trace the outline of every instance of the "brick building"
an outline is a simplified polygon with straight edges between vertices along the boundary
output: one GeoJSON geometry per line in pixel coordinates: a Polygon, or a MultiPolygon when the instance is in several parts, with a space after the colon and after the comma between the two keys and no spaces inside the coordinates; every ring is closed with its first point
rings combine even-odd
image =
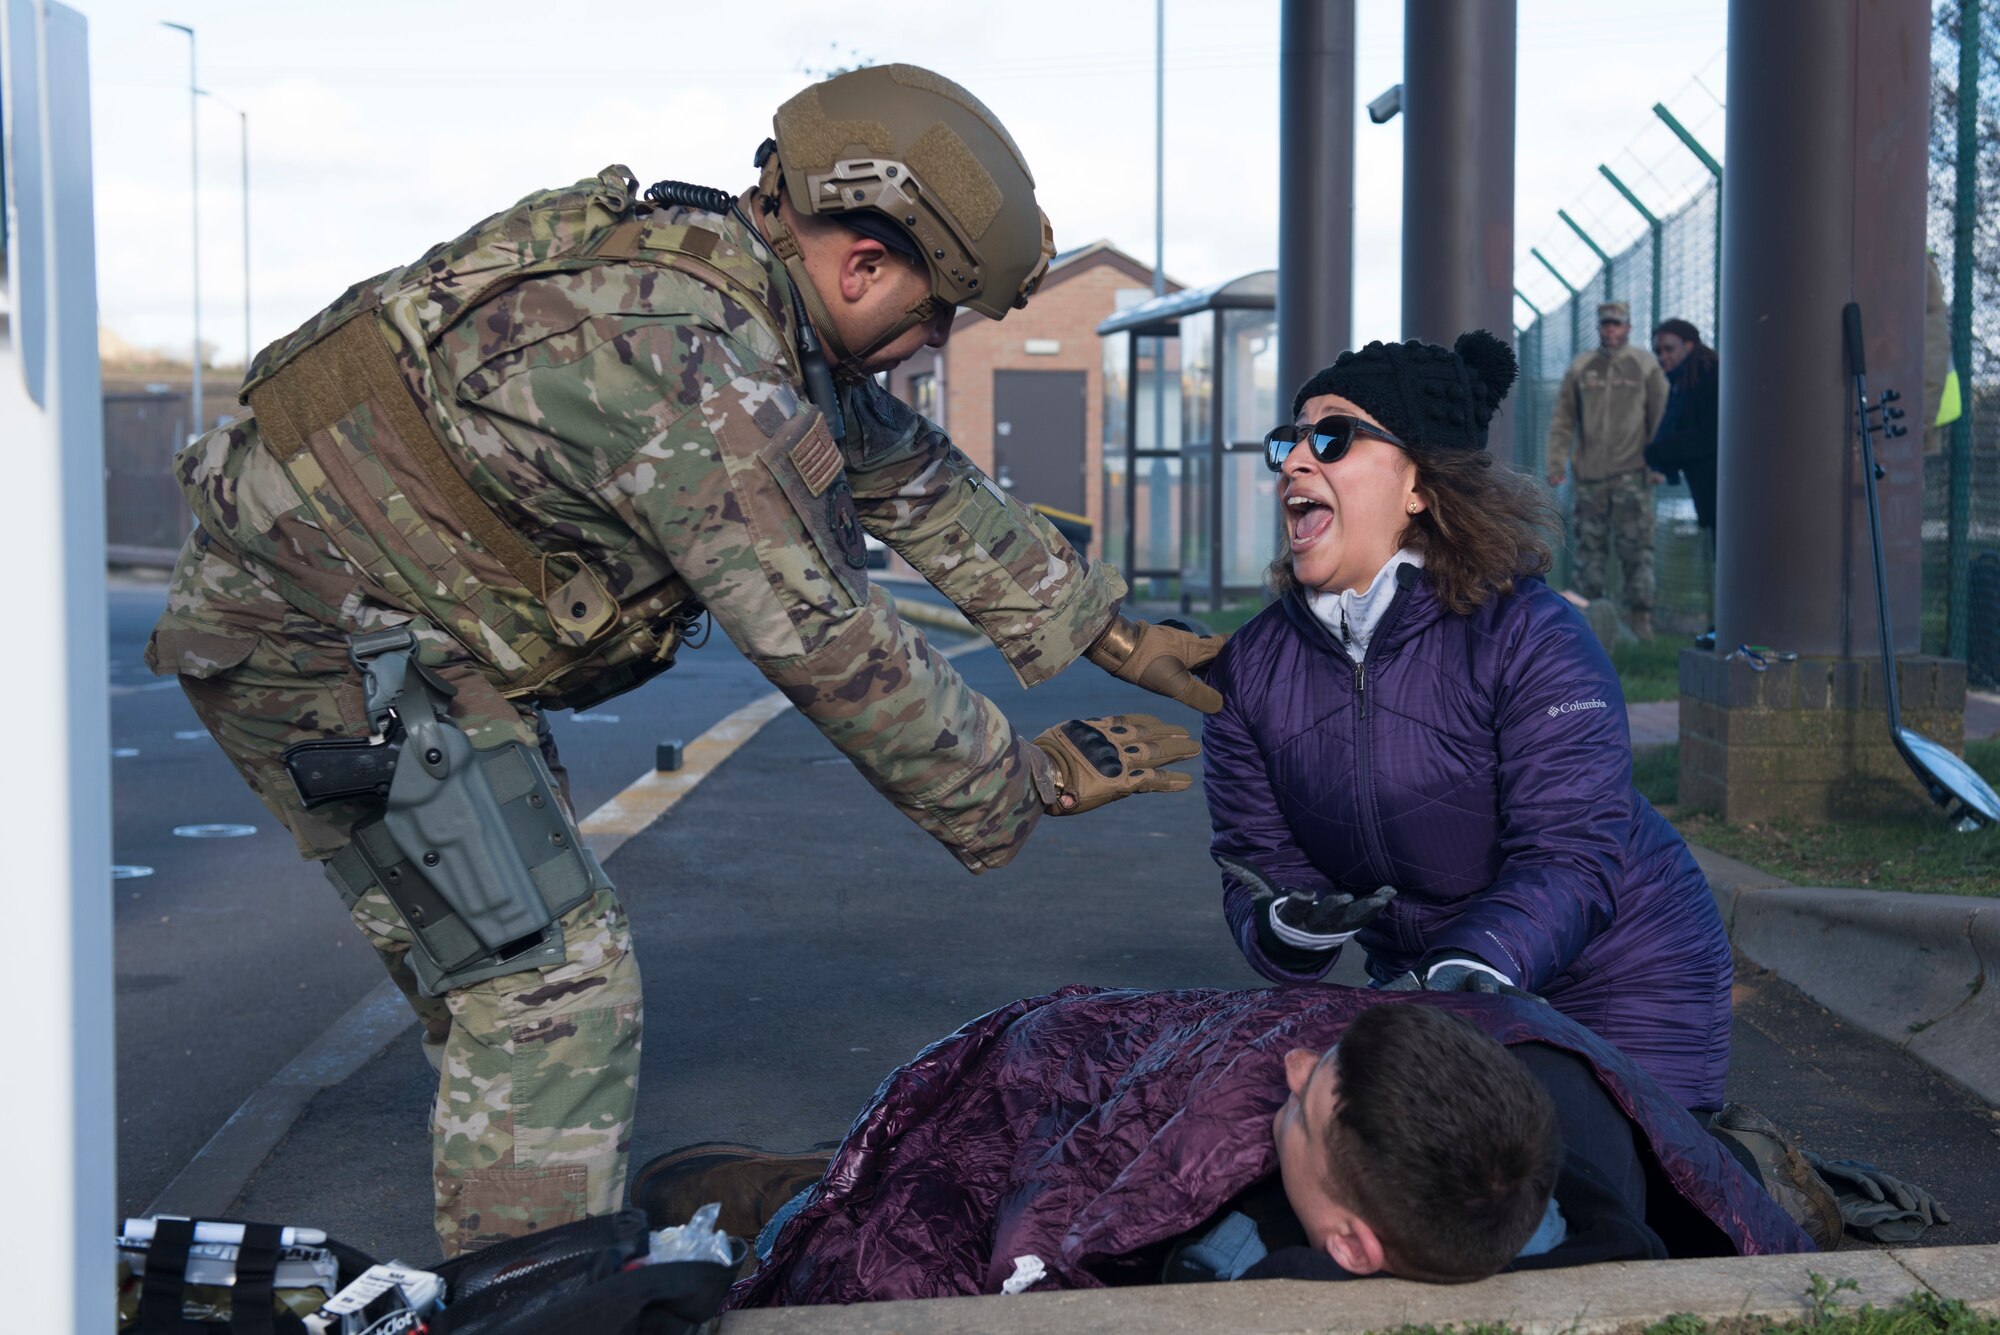
{"type": "MultiPolygon", "coordinates": [[[[1152,269],[1103,240],[1057,255],[1033,300],[1000,322],[961,310],[946,348],[924,350],[889,374],[890,390],[944,428],[961,450],[1019,500],[1086,517],[1097,536],[1103,533],[1104,352],[1095,327],[1116,311],[1151,296],[1152,269]]],[[[1093,537],[1089,556],[1102,557],[1101,538],[1093,537]]]]}

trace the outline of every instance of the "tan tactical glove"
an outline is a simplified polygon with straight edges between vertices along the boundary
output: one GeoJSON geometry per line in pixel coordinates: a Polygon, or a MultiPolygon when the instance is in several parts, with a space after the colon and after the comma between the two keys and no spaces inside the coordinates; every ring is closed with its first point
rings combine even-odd
{"type": "Polygon", "coordinates": [[[1147,715],[1117,715],[1103,718],[1067,721],[1041,733],[1034,741],[1050,759],[1057,798],[1044,806],[1050,815],[1082,814],[1135,792],[1180,792],[1191,786],[1192,776],[1183,772],[1159,769],[1159,765],[1198,756],[1200,745],[1183,729],[1147,715]]]}
{"type": "Polygon", "coordinates": [[[1192,674],[1213,660],[1228,638],[1224,635],[1201,635],[1169,621],[1157,624],[1117,617],[1086,653],[1091,662],[1121,679],[1190,706],[1208,715],[1220,711],[1223,702],[1219,693],[1192,674]]]}

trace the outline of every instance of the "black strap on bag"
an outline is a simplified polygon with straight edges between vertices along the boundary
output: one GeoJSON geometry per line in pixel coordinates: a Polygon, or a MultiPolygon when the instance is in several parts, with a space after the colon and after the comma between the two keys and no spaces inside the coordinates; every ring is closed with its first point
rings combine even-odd
{"type": "MultiPolygon", "coordinates": [[[[165,1218],[155,1221],[153,1239],[147,1248],[138,1311],[129,1335],[305,1335],[305,1324],[298,1316],[276,1310],[276,1272],[283,1255],[282,1228],[272,1224],[243,1222],[244,1235],[237,1248],[231,1296],[231,1319],[227,1324],[187,1318],[184,1311],[188,1264],[198,1222],[231,1222],[165,1218]]],[[[340,1266],[340,1282],[348,1282],[374,1263],[369,1257],[337,1243],[328,1242],[340,1266]]]]}
{"type": "MultiPolygon", "coordinates": [[[[245,1223],[243,1241],[238,1245],[231,1296],[231,1319],[226,1328],[211,1322],[191,1320],[184,1315],[187,1264],[194,1241],[196,1220],[163,1219],[156,1221],[154,1238],[148,1247],[134,1335],[210,1335],[225,1328],[230,1335],[281,1335],[274,1311],[274,1282],[281,1251],[281,1229],[269,1224],[245,1223]]],[[[282,1335],[303,1332],[303,1323],[288,1315],[282,1335]]]]}
{"type": "Polygon", "coordinates": [[[187,1262],[194,1235],[194,1220],[161,1219],[156,1222],[154,1235],[147,1250],[142,1280],[142,1290],[135,1328],[136,1335],[174,1335],[190,1329],[205,1330],[207,1324],[187,1321],[183,1314],[183,1297],[187,1262]]]}

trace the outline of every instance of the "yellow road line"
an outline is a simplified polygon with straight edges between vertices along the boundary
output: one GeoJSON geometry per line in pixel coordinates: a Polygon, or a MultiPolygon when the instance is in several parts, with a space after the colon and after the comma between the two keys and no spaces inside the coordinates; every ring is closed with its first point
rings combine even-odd
{"type": "MultiPolygon", "coordinates": [[[[649,771],[591,813],[579,825],[586,844],[600,860],[606,859],[626,842],[663,817],[715,769],[760,732],[765,725],[792,707],[785,695],[774,691],[734,711],[686,746],[681,770],[649,771]]],[[[991,646],[990,642],[981,639],[943,651],[950,658],[991,646]]]]}

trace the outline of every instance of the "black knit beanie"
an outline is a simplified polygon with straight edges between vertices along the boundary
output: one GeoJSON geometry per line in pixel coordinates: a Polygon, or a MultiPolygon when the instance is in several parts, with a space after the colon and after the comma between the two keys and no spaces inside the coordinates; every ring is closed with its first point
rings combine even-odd
{"type": "Polygon", "coordinates": [[[1396,344],[1372,342],[1360,349],[1342,352],[1332,365],[1315,374],[1298,392],[1293,403],[1293,419],[1307,400],[1322,395],[1336,395],[1355,403],[1414,450],[1451,449],[1481,450],[1487,448],[1487,427],[1517,375],[1517,362],[1509,345],[1483,329],[1462,334],[1451,349],[1414,340],[1396,344]]]}

